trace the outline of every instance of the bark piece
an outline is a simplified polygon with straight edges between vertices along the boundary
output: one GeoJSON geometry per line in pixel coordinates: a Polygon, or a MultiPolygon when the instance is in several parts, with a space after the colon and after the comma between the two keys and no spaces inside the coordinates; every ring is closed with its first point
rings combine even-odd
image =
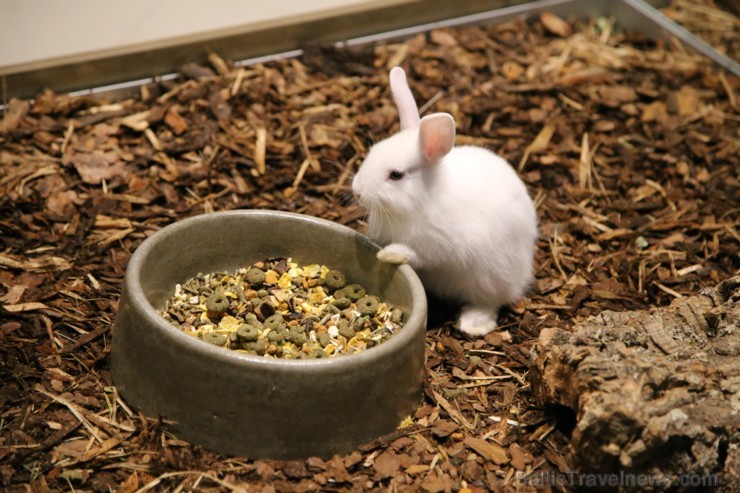
{"type": "Polygon", "coordinates": [[[643,311],[621,312],[606,311],[576,326],[572,333],[559,329],[544,329],[533,352],[534,366],[532,376],[535,395],[543,404],[566,406],[576,411],[577,422],[571,438],[575,457],[583,472],[648,472],[677,478],[682,474],[715,474],[723,487],[733,484],[740,486],[740,462],[737,455],[729,452],[740,447],[740,293],[740,275],[695,296],[676,298],[670,306],[643,311]]]}

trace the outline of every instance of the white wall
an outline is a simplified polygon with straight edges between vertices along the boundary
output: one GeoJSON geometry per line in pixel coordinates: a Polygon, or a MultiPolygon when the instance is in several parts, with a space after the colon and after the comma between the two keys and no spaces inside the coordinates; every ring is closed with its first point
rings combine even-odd
{"type": "Polygon", "coordinates": [[[400,0],[119,0],[0,0],[0,74],[30,69],[47,64],[50,60],[81,61],[96,52],[98,57],[102,51],[112,54],[129,51],[132,46],[146,45],[153,47],[169,46],[184,40],[208,37],[210,33],[221,35],[244,30],[247,25],[272,25],[286,18],[316,18],[331,12],[351,11],[369,5],[384,5],[396,3],[400,0]]]}

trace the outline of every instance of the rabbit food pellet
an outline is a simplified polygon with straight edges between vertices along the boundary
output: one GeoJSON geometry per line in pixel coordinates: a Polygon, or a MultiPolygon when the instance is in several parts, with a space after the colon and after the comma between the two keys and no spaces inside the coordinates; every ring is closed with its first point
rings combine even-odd
{"type": "Polygon", "coordinates": [[[402,311],[366,292],[363,286],[349,282],[343,273],[318,264],[300,266],[289,258],[270,258],[231,274],[222,272],[198,275],[185,283],[176,286],[174,295],[168,300],[162,315],[175,326],[207,343],[245,353],[290,359],[321,358],[357,353],[385,341],[403,326],[402,311]]]}

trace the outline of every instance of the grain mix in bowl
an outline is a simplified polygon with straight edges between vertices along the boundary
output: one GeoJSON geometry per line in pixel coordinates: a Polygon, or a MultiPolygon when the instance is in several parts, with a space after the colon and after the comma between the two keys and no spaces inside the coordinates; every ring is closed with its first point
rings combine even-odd
{"type": "Polygon", "coordinates": [[[362,285],[349,283],[343,273],[318,264],[300,266],[289,258],[270,258],[241,269],[232,274],[223,272],[200,274],[182,284],[177,285],[162,314],[168,321],[188,334],[214,345],[245,353],[290,359],[321,358],[360,352],[385,341],[403,326],[402,311],[366,292],[362,285]]]}

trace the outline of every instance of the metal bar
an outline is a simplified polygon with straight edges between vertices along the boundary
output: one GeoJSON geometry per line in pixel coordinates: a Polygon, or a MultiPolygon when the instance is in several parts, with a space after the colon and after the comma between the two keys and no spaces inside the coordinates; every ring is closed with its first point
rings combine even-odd
{"type": "Polygon", "coordinates": [[[406,27],[410,25],[431,22],[526,2],[526,0],[468,0],[461,2],[446,0],[387,0],[349,9],[321,12],[299,18],[287,17],[266,25],[245,25],[237,30],[233,28],[194,34],[180,40],[161,40],[89,54],[82,54],[35,64],[31,66],[0,67],[0,73],[9,97],[31,97],[48,87],[58,92],[67,92],[86,88],[104,86],[176,71],[184,64],[190,62],[205,63],[209,53],[214,52],[227,59],[237,60],[293,50],[406,27]]]}
{"type": "Polygon", "coordinates": [[[657,37],[664,38],[675,37],[683,43],[709,58],[733,74],[740,76],[740,64],[714,49],[713,47],[697,37],[687,30],[661,13],[643,0],[622,0],[610,3],[610,14],[615,16],[623,28],[638,30],[653,38],[657,37]]]}
{"type": "MultiPolygon", "coordinates": [[[[203,61],[208,51],[215,51],[227,58],[238,59],[244,57],[234,45],[246,44],[252,46],[249,56],[263,55],[268,46],[281,53],[243,60],[236,65],[246,65],[275,58],[301,55],[301,45],[318,43],[315,32],[322,32],[321,40],[344,39],[335,43],[339,47],[356,45],[395,39],[401,39],[437,28],[502,23],[524,15],[532,15],[547,11],[563,17],[581,17],[612,16],[620,28],[638,31],[652,39],[664,39],[675,37],[688,46],[707,56],[729,72],[740,75],[740,65],[721,53],[657,11],[653,6],[659,7],[665,4],[664,0],[539,0],[526,3],[502,0],[495,3],[506,7],[399,28],[371,34],[363,35],[390,13],[388,11],[374,12],[381,19],[368,24],[356,16],[338,19],[325,19],[291,27],[291,35],[287,36],[283,28],[185,45],[165,50],[131,54],[85,63],[5,76],[10,96],[27,97],[37,93],[53,81],[57,81],[56,90],[63,91],[116,83],[116,91],[123,94],[147,81],[145,77],[154,73],[171,73],[188,61],[203,61]],[[167,57],[167,70],[154,70],[153,67],[162,67],[162,55],[167,57]],[[361,28],[360,36],[355,36],[361,28]]],[[[390,23],[383,21],[382,26],[397,26],[399,22],[396,10],[390,23]]],[[[409,19],[418,20],[418,12],[401,17],[406,23],[409,19]]],[[[449,14],[449,8],[443,12],[449,14]]]]}

